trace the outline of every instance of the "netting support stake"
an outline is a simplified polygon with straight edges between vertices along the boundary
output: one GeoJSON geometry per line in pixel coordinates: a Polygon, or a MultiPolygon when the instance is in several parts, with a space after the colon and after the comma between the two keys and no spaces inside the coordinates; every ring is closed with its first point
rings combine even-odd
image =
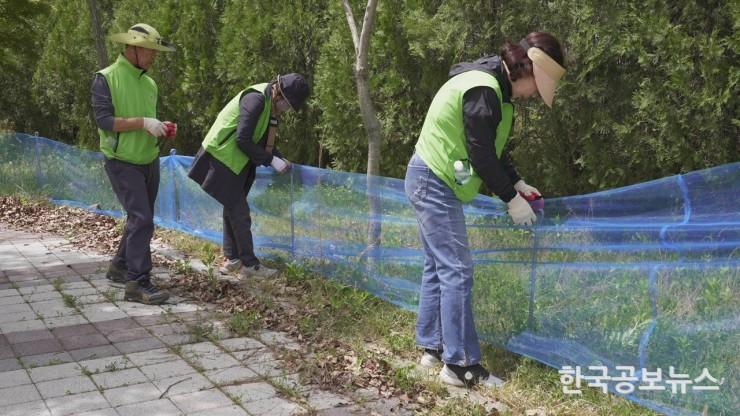
{"type": "MultiPolygon", "coordinates": [[[[647,368],[647,362],[646,351],[652,334],[657,324],[658,313],[657,306],[657,273],[659,269],[659,266],[654,266],[651,270],[648,282],[648,289],[649,299],[651,306],[652,314],[651,321],[641,337],[638,349],[638,353],[640,372],[645,368],[647,368]]],[[[640,378],[641,374],[638,375],[640,378]]]]}
{"type": "Polygon", "coordinates": [[[36,176],[38,187],[38,189],[42,189],[44,181],[43,179],[40,161],[41,159],[40,141],[38,136],[34,136],[34,151],[35,149],[34,155],[36,171],[36,176]]]}
{"type": "Polygon", "coordinates": [[[180,219],[180,198],[177,180],[176,171],[177,170],[175,158],[175,149],[172,149],[168,158],[168,167],[170,171],[170,177],[172,181],[173,193],[174,194],[173,201],[173,220],[175,224],[179,223],[180,219]]]}
{"type": "Polygon", "coordinates": [[[291,233],[291,257],[295,260],[295,239],[294,203],[294,179],[295,169],[290,169],[290,211],[291,233]]]}
{"type": "Polygon", "coordinates": [[[532,329],[534,325],[534,319],[533,315],[536,285],[536,265],[537,261],[538,239],[538,234],[535,227],[533,227],[532,230],[534,237],[531,259],[530,285],[529,292],[529,304],[528,313],[527,328],[532,329]]]}

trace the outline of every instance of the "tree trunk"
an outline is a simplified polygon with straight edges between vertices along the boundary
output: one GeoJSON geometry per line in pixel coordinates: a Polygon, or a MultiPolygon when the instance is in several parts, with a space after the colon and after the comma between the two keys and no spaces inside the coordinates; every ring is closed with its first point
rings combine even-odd
{"type": "Polygon", "coordinates": [[[96,0],[87,0],[90,11],[92,30],[94,40],[97,53],[98,68],[104,68],[108,66],[108,60],[107,49],[105,43],[98,6],[96,0]]]}
{"type": "Polygon", "coordinates": [[[348,0],[342,0],[355,49],[356,62],[354,70],[361,114],[368,141],[367,188],[369,207],[368,236],[368,245],[361,255],[368,252],[372,253],[380,244],[382,207],[377,185],[380,171],[381,145],[381,128],[372,99],[369,81],[369,70],[368,59],[370,40],[374,24],[378,0],[369,0],[366,7],[362,26],[359,32],[348,0]]]}
{"type": "Polygon", "coordinates": [[[367,179],[366,187],[368,198],[370,214],[370,219],[368,223],[368,248],[372,250],[380,245],[380,237],[382,229],[381,224],[381,220],[382,208],[378,185],[380,170],[379,171],[381,156],[381,128],[370,93],[370,89],[367,71],[364,70],[356,74],[358,95],[360,102],[360,106],[363,122],[367,136],[368,144],[367,179]]]}
{"type": "Polygon", "coordinates": [[[318,154],[318,162],[317,166],[318,168],[322,168],[323,156],[323,147],[320,141],[319,140],[318,147],[319,145],[318,154]]]}

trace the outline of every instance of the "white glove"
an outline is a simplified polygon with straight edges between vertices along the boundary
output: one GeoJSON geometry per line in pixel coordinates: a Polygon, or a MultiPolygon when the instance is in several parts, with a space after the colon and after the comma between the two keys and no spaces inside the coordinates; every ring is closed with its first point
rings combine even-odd
{"type": "Polygon", "coordinates": [[[539,190],[538,190],[534,187],[525,183],[524,180],[520,179],[514,186],[515,190],[522,193],[527,196],[533,193],[537,194],[537,195],[541,196],[541,194],[539,190]]]}
{"type": "Polygon", "coordinates": [[[521,195],[517,194],[512,200],[507,203],[508,207],[508,212],[511,217],[515,225],[531,225],[536,222],[537,218],[530,205],[521,195]]]}
{"type": "Polygon", "coordinates": [[[166,135],[166,128],[164,124],[160,121],[154,118],[149,118],[143,117],[143,128],[148,131],[149,134],[155,137],[162,137],[166,135]]]}
{"type": "Polygon", "coordinates": [[[288,169],[289,164],[284,160],[278,157],[274,156],[271,162],[271,166],[280,174],[285,173],[288,169]]]}

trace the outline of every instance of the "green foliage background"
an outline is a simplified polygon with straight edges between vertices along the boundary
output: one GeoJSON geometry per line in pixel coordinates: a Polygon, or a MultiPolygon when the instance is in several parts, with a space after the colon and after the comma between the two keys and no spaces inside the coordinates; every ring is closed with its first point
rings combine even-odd
{"type": "MultiPolygon", "coordinates": [[[[548,30],[560,38],[568,54],[568,70],[553,111],[534,101],[518,106],[511,154],[521,174],[549,195],[575,194],[615,187],[740,160],[738,103],[740,2],[724,0],[570,1],[382,0],[371,44],[371,84],[383,132],[382,175],[402,177],[428,106],[452,63],[498,52],[505,39],[516,41],[532,30],[548,30]]],[[[160,89],[159,118],[178,121],[177,153],[193,155],[220,108],[242,88],[290,71],[304,73],[312,84],[313,95],[305,110],[286,118],[278,146],[292,161],[316,166],[321,148],[323,165],[347,171],[365,171],[367,144],[359,112],[353,74],[354,50],[340,0],[186,0],[97,0],[106,34],[119,32],[138,22],[150,23],[179,47],[175,54],[161,53],[151,72],[160,89]]],[[[0,79],[0,127],[25,131],[91,148],[98,144],[90,110],[89,87],[97,65],[87,0],[0,0],[0,34],[3,38],[0,79]]],[[[357,21],[361,21],[364,2],[352,1],[357,21]]],[[[122,48],[107,41],[111,62],[122,48]]]]}

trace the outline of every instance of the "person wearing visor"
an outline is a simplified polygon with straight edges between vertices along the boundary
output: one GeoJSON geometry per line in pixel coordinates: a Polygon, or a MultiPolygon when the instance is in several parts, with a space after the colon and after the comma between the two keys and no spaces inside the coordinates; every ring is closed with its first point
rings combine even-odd
{"type": "Polygon", "coordinates": [[[275,142],[280,115],[289,110],[298,110],[309,96],[309,86],[303,76],[294,73],[276,76],[271,82],[253,85],[237,93],[220,112],[207,134],[191,165],[188,176],[200,185],[203,190],[223,205],[223,238],[224,262],[220,269],[223,274],[238,273],[239,277],[273,277],[278,271],[262,265],[254,252],[251,224],[250,209],[246,199],[256,176],[257,165],[271,166],[280,174],[287,172],[291,165],[280,153],[275,146],[275,142]]]}
{"type": "Polygon", "coordinates": [[[462,204],[475,198],[482,183],[507,204],[512,221],[518,225],[530,225],[537,219],[525,197],[539,196],[539,191],[525,182],[518,174],[504,150],[513,122],[513,101],[539,96],[551,108],[558,80],[564,75],[562,50],[558,41],[548,33],[534,32],[517,44],[506,42],[500,56],[488,56],[473,62],[455,64],[450,71],[450,77],[433,98],[405,176],[405,192],[415,211],[425,255],[415,342],[424,350],[420,364],[432,368],[443,363],[439,378],[445,383],[458,386],[480,384],[492,386],[502,382],[480,365],[481,352],[474,324],[472,305],[473,264],[468,241],[462,204]]]}
{"type": "Polygon", "coordinates": [[[152,284],[149,274],[152,268],[150,244],[154,229],[154,207],[159,185],[159,154],[158,139],[167,136],[174,137],[174,131],[168,132],[164,123],[157,119],[157,107],[158,91],[156,83],[146,73],[155,60],[158,51],[171,52],[176,48],[162,39],[157,30],[146,24],[140,23],[133,26],[125,33],[114,34],[110,40],[127,45],[114,63],[96,73],[91,88],[91,103],[100,138],[100,148],[105,157],[105,169],[115,193],[127,215],[125,228],[116,254],[113,258],[106,276],[114,282],[125,284],[125,300],[151,304],[162,304],[169,298],[169,294],[152,284]]]}

